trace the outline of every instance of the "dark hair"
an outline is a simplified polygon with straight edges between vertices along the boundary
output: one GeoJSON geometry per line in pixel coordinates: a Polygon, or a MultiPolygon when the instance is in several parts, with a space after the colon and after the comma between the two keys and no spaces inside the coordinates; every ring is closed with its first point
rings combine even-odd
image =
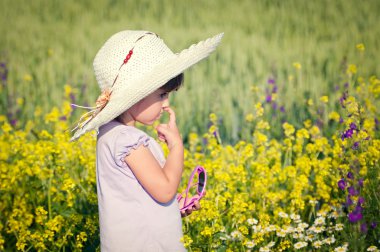
{"type": "Polygon", "coordinates": [[[182,73],[171,79],[164,85],[159,89],[165,90],[164,91],[169,93],[173,91],[173,90],[177,91],[183,84],[184,80],[184,74],[182,73]]]}

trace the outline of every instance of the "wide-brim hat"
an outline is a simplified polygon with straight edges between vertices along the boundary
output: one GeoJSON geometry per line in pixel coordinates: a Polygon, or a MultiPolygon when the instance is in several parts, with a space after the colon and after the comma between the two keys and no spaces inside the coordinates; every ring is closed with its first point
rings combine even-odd
{"type": "Polygon", "coordinates": [[[179,53],[173,53],[164,42],[157,34],[146,31],[134,31],[126,30],[115,34],[109,38],[96,55],[93,63],[96,79],[103,94],[98,98],[96,107],[82,118],[74,130],[75,132],[71,140],[72,141],[78,138],[86,132],[91,130],[96,129],[117,117],[138,102],[193,65],[210,55],[216,48],[219,44],[223,36],[222,33],[193,45],[179,53]]]}

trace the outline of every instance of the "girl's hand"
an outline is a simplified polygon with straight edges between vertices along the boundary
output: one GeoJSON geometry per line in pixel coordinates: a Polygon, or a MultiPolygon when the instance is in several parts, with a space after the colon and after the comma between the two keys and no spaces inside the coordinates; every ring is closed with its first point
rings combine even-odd
{"type": "Polygon", "coordinates": [[[165,111],[169,113],[169,122],[166,124],[161,124],[156,127],[157,133],[158,131],[158,136],[159,140],[167,143],[169,150],[173,148],[178,145],[182,146],[183,145],[181,136],[177,127],[176,122],[175,112],[169,107],[165,107],[164,110],[165,111]]]}
{"type": "MultiPolygon", "coordinates": [[[[195,201],[193,206],[192,207],[187,209],[183,211],[180,211],[181,215],[182,218],[187,216],[191,214],[193,211],[197,211],[198,210],[201,208],[199,201],[195,201]]],[[[184,202],[184,198],[182,198],[179,203],[179,208],[180,210],[183,206],[184,202]]]]}

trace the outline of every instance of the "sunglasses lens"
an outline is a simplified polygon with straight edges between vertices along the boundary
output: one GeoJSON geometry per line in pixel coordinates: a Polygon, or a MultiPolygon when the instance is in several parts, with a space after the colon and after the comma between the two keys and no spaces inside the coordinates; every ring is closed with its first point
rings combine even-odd
{"type": "Polygon", "coordinates": [[[198,191],[199,193],[203,192],[205,180],[205,174],[204,172],[200,172],[199,176],[198,187],[198,191]]]}

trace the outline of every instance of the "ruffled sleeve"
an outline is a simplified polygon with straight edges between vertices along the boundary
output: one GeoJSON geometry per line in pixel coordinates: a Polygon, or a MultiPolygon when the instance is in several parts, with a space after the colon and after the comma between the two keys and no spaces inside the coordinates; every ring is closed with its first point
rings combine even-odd
{"type": "Polygon", "coordinates": [[[132,151],[138,148],[142,145],[146,147],[149,145],[150,137],[143,132],[135,128],[131,127],[129,128],[124,130],[119,133],[115,140],[115,160],[118,166],[123,167],[127,166],[127,165],[125,161],[126,156],[130,155],[132,151]]]}

